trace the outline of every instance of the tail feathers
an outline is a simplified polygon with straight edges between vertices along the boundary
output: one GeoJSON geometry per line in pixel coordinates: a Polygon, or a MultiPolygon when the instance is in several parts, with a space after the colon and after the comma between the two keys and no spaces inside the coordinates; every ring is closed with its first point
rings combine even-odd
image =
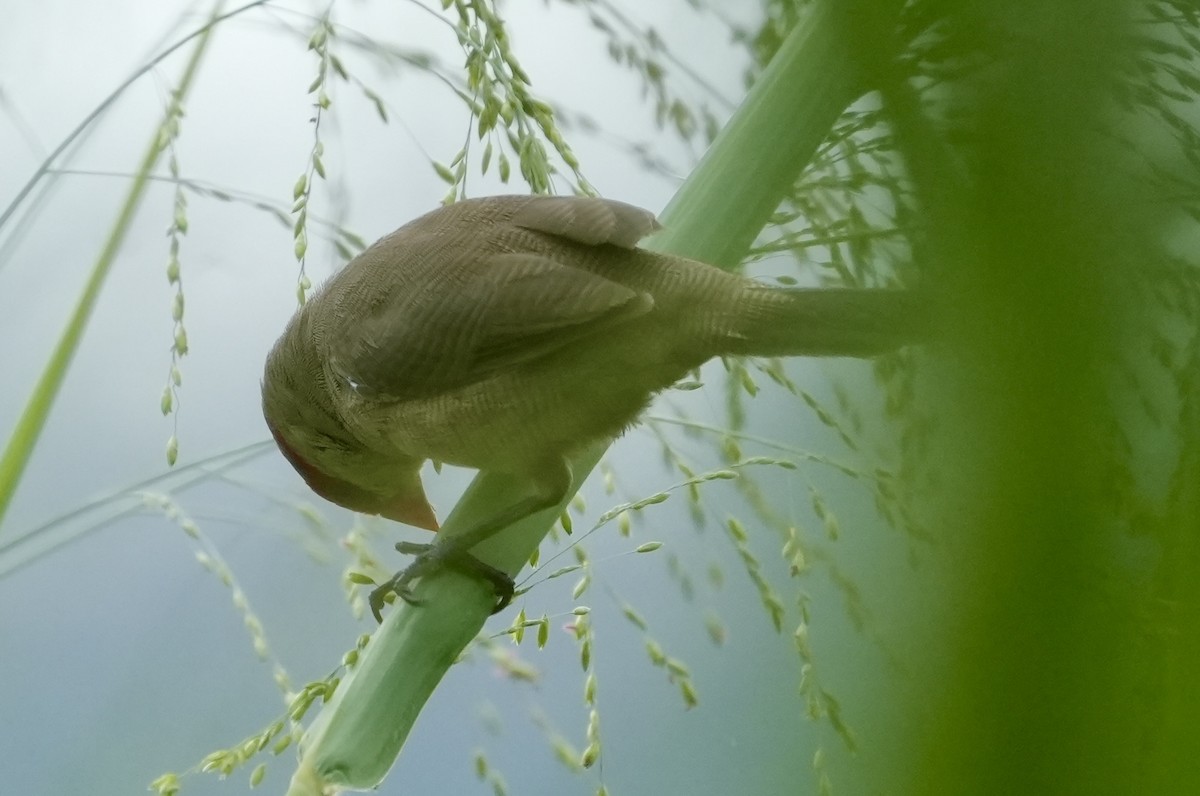
{"type": "Polygon", "coordinates": [[[872,357],[924,339],[927,331],[928,309],[918,293],[908,290],[836,288],[804,288],[782,289],[756,285],[746,290],[727,339],[728,354],[759,356],[827,356],[872,357]]]}

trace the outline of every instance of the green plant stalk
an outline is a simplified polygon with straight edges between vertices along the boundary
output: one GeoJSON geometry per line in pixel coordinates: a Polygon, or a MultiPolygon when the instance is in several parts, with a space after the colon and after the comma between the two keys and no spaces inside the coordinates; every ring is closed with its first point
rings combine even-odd
{"type": "MultiPolygon", "coordinates": [[[[0,526],[24,470],[33,451],[72,359],[78,347],[105,280],[119,251],[144,194],[150,173],[158,162],[161,150],[161,125],[155,132],[134,176],[130,189],[65,328],[33,390],[0,459],[0,526]]],[[[175,115],[189,91],[208,43],[212,29],[211,20],[198,39],[164,117],[164,123],[175,115]]],[[[213,19],[219,12],[224,0],[218,0],[214,7],[213,19]]]]}
{"type": "MultiPolygon", "coordinates": [[[[725,266],[736,265],[843,110],[860,94],[869,79],[855,53],[868,50],[866,22],[876,31],[888,30],[901,6],[899,0],[855,3],[844,0],[818,0],[794,29],[755,86],[662,215],[666,229],[647,242],[647,247],[725,266]]],[[[420,710],[450,665],[481,630],[492,605],[490,589],[473,579],[447,572],[421,579],[415,592],[424,602],[418,608],[398,600],[351,672],[305,734],[288,796],[308,796],[376,787],[392,766],[420,710]]],[[[559,515],[563,507],[528,517],[474,548],[481,560],[514,575],[522,569],[559,515]]],[[[475,479],[442,528],[441,534],[456,536],[526,487],[518,478],[485,472],[475,479]]],[[[607,445],[594,446],[573,460],[574,490],[597,464],[607,445]]]]}

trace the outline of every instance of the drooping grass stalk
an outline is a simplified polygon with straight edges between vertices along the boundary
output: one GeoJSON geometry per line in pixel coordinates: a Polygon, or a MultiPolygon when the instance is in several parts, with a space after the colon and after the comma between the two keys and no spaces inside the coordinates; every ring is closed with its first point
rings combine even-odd
{"type": "Polygon", "coordinates": [[[144,194],[150,172],[155,168],[161,154],[164,126],[176,118],[192,85],[224,0],[217,0],[209,23],[201,31],[176,89],[172,94],[163,122],[154,132],[132,180],[129,190],[60,338],[32,392],[0,459],[0,526],[24,469],[33,451],[74,354],[77,350],[105,280],[119,251],[144,194]]]}
{"type": "Polygon", "coordinates": [[[111,493],[78,505],[46,521],[0,543],[0,578],[22,569],[89,534],[99,531],[144,509],[140,496],[150,492],[176,495],[216,479],[227,478],[229,472],[276,448],[272,439],[265,439],[190,462],[120,488],[111,493]]]}
{"type": "Polygon", "coordinates": [[[13,199],[0,215],[0,230],[4,227],[33,190],[46,176],[54,173],[54,165],[62,154],[133,84],[160,65],[163,61],[192,40],[200,36],[205,36],[212,27],[225,20],[267,3],[270,0],[255,0],[225,14],[214,14],[205,25],[177,41],[141,66],[119,85],[76,125],[50,153],[26,183],[22,186],[13,199]]]}
{"type": "MultiPolygon", "coordinates": [[[[863,52],[883,54],[888,40],[878,33],[891,30],[902,3],[897,0],[819,0],[813,3],[721,134],[662,215],[666,230],[647,243],[652,248],[727,266],[738,262],[842,111],[862,92],[869,79],[859,58],[863,52]]],[[[490,586],[447,571],[421,580],[416,591],[424,603],[418,608],[398,600],[358,662],[304,736],[299,766],[288,792],[289,796],[314,796],[344,789],[367,789],[376,786],[391,768],[420,710],[451,664],[482,628],[493,602],[490,586]]],[[[514,575],[528,560],[561,512],[557,508],[529,517],[474,549],[480,559],[514,575]]],[[[458,535],[522,490],[521,481],[501,474],[478,475],[444,525],[441,534],[458,535]]],[[[572,462],[576,488],[597,463],[605,448],[599,445],[572,462]]]]}

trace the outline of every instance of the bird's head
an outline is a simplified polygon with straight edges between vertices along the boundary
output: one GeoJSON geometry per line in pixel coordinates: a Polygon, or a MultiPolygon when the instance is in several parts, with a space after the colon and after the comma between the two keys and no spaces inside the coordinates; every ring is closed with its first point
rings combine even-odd
{"type": "Polygon", "coordinates": [[[404,456],[386,456],[363,447],[347,430],[322,386],[320,366],[307,361],[308,349],[295,347],[294,335],[286,333],[268,357],[262,385],[263,413],[269,429],[281,452],[314,492],[333,503],[356,512],[379,515],[396,521],[434,531],[439,529],[437,518],[426,497],[420,477],[421,460],[404,456]]]}
{"type": "Polygon", "coordinates": [[[419,461],[410,466],[399,465],[381,474],[381,466],[368,455],[355,456],[351,452],[330,447],[324,449],[308,444],[291,439],[268,418],[268,426],[281,452],[314,492],[331,502],[356,512],[378,515],[396,521],[433,531],[439,528],[436,516],[425,495],[419,471],[419,461]],[[356,457],[360,473],[354,473],[356,457]],[[301,447],[307,451],[300,454],[301,447]]]}

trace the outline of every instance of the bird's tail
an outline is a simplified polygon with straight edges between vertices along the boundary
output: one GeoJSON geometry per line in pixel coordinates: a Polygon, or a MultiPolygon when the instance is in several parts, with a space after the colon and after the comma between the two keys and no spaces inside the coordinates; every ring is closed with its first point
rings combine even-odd
{"type": "Polygon", "coordinates": [[[784,289],[755,284],[747,287],[726,340],[729,354],[760,356],[827,356],[872,357],[921,340],[927,336],[928,308],[918,292],[906,290],[838,288],[800,288],[784,289]]]}

